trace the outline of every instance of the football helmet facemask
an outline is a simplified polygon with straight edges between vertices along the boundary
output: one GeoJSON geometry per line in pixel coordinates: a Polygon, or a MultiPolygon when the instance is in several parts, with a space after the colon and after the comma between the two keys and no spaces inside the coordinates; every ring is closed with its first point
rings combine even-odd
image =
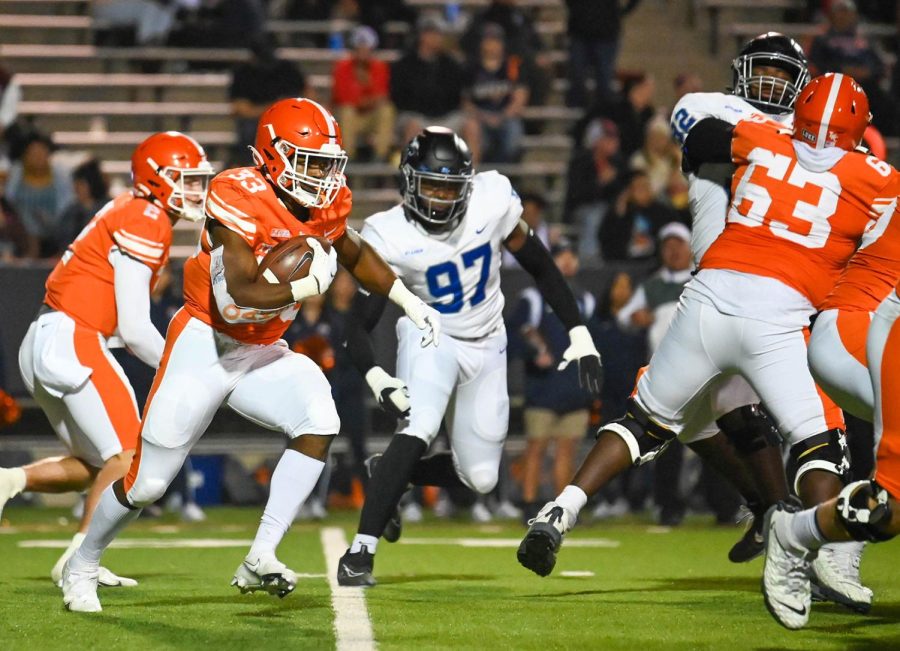
{"type": "Polygon", "coordinates": [[[775,32],[769,32],[753,38],[744,46],[732,63],[733,86],[732,93],[747,100],[751,105],[769,114],[784,114],[791,110],[798,94],[809,80],[806,57],[802,49],[796,41],[782,34],[775,32]],[[763,67],[780,69],[787,78],[759,71],[763,67]]]}
{"type": "Polygon", "coordinates": [[[400,167],[400,190],[403,197],[403,208],[408,219],[414,220],[430,233],[444,233],[453,230],[465,214],[471,194],[473,175],[472,156],[467,144],[451,129],[433,126],[427,128],[409,143],[402,157],[400,167]]]}
{"type": "Polygon", "coordinates": [[[132,156],[131,165],[133,186],[137,193],[172,214],[190,221],[204,220],[207,190],[214,171],[207,159],[204,150],[192,137],[174,131],[153,134],[137,146],[132,156]]]}
{"type": "Polygon", "coordinates": [[[261,115],[257,129],[256,146],[251,148],[255,162],[263,169],[275,186],[307,208],[325,208],[332,204],[345,181],[344,172],[348,158],[342,147],[342,137],[338,123],[329,111],[314,101],[303,98],[291,98],[277,101],[261,115]]]}

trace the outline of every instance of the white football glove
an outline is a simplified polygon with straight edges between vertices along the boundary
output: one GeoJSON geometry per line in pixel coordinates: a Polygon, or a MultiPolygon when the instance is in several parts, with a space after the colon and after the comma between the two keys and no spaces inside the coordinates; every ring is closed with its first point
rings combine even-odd
{"type": "Polygon", "coordinates": [[[390,375],[380,366],[374,366],[366,373],[365,378],[378,401],[380,407],[387,413],[397,418],[402,418],[408,416],[410,412],[409,390],[403,381],[390,375]]]}
{"type": "Polygon", "coordinates": [[[388,298],[402,308],[406,314],[420,330],[426,330],[420,343],[423,348],[433,344],[436,348],[439,344],[441,326],[439,312],[425,303],[406,288],[399,277],[392,286],[388,298]]]}
{"type": "Polygon", "coordinates": [[[599,353],[586,326],[581,325],[569,330],[570,346],[564,351],[562,360],[558,366],[558,370],[563,370],[573,361],[578,363],[579,381],[581,387],[596,396],[600,394],[603,378],[603,373],[599,353]]]}
{"type": "Polygon", "coordinates": [[[299,302],[310,296],[322,294],[328,289],[337,271],[337,254],[333,247],[326,253],[321,244],[314,237],[310,237],[306,239],[313,252],[313,257],[308,275],[303,278],[290,283],[294,301],[299,302]]]}

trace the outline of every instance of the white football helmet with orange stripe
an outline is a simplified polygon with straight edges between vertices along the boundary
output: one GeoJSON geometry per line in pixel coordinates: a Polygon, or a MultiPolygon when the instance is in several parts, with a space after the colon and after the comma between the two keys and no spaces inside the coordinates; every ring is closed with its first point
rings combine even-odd
{"type": "Polygon", "coordinates": [[[201,145],[196,140],[179,132],[170,131],[153,134],[137,146],[132,156],[132,176],[134,188],[140,195],[172,214],[190,221],[199,221],[205,218],[205,203],[208,186],[214,172],[201,145]]]}
{"type": "Polygon", "coordinates": [[[330,112],[318,103],[304,98],[288,98],[274,103],[261,116],[258,124],[255,148],[251,148],[256,163],[261,167],[276,186],[307,208],[323,208],[332,204],[344,182],[344,171],[348,158],[343,148],[340,127],[330,112]]]}

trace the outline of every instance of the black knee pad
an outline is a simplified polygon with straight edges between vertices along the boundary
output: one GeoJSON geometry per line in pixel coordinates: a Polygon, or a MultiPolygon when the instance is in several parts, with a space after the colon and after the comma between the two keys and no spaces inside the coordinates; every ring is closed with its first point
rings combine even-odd
{"type": "Polygon", "coordinates": [[[888,493],[873,480],[862,480],[846,485],[837,498],[837,515],[841,523],[854,539],[859,541],[882,542],[895,537],[887,531],[892,519],[892,510],[888,493]]]}
{"type": "Polygon", "coordinates": [[[780,436],[775,426],[759,405],[746,405],[733,410],[716,420],[717,426],[740,454],[745,455],[751,454],[767,447],[780,444],[780,436]]]}
{"type": "Polygon", "coordinates": [[[845,482],[849,481],[850,460],[843,430],[839,429],[832,429],[806,439],[792,446],[790,450],[787,468],[787,474],[795,492],[798,492],[798,484],[803,475],[812,470],[822,470],[838,476],[845,482]]]}
{"type": "Polygon", "coordinates": [[[665,449],[670,442],[676,438],[675,433],[652,420],[649,416],[636,402],[633,398],[628,398],[626,415],[603,426],[598,431],[598,436],[604,431],[608,431],[617,435],[625,442],[629,450],[633,465],[642,465],[652,460],[665,449]]]}

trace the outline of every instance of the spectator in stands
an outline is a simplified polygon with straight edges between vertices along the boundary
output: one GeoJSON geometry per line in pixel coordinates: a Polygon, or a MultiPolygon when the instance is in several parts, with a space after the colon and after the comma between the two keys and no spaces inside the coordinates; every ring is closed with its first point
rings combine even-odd
{"type": "Polygon", "coordinates": [[[57,242],[59,250],[64,250],[77,236],[98,211],[109,201],[109,185],[101,170],[100,164],[97,159],[93,158],[81,164],[73,170],[72,175],[74,198],[64,210],[57,235],[57,242]]]}
{"type": "Polygon", "coordinates": [[[270,104],[280,99],[297,96],[311,97],[311,89],[303,72],[291,62],[278,59],[272,41],[268,38],[262,37],[255,40],[251,45],[251,58],[249,62],[239,65],[234,69],[229,94],[232,110],[232,114],[235,118],[236,139],[232,163],[236,165],[251,165],[251,158],[247,147],[254,144],[258,119],[270,104]]]}
{"type": "Polygon", "coordinates": [[[176,23],[176,15],[179,9],[197,10],[200,5],[200,0],[178,0],[171,2],[158,2],[154,0],[93,0],[90,4],[91,14],[99,30],[117,29],[134,29],[134,43],[141,46],[165,45],[171,31],[176,23]]]}
{"type": "Polygon", "coordinates": [[[15,210],[5,196],[4,188],[9,170],[9,161],[0,158],[0,261],[6,261],[25,256],[28,252],[29,238],[15,210]]]}
{"type": "Polygon", "coordinates": [[[390,69],[387,63],[374,57],[372,51],[378,47],[378,36],[374,29],[363,25],[355,28],[350,37],[351,54],[334,65],[332,89],[332,104],[343,134],[343,145],[351,161],[355,159],[360,139],[364,139],[371,147],[372,153],[377,160],[386,161],[393,143],[395,116],[395,109],[389,98],[390,84],[390,69]]]}
{"type": "MultiPolygon", "coordinates": [[[[578,444],[587,432],[592,397],[580,387],[576,368],[557,372],[557,366],[568,343],[568,334],[561,321],[545,304],[539,292],[532,287],[522,292],[508,327],[510,335],[526,364],[524,421],[527,444],[524,456],[522,491],[526,519],[534,516],[538,510],[544,457],[550,443],[554,445],[553,474],[553,490],[558,493],[570,479],[578,444]]],[[[573,243],[566,238],[562,238],[550,249],[556,264],[569,283],[573,283],[578,271],[578,259],[573,243]]],[[[584,322],[592,323],[597,300],[589,292],[575,289],[575,293],[584,322]]]]}
{"type": "Polygon", "coordinates": [[[585,127],[596,117],[605,117],[611,119],[619,129],[622,156],[628,161],[631,155],[642,147],[647,124],[656,113],[653,104],[655,92],[655,82],[653,77],[645,73],[628,76],[624,81],[621,95],[603,99],[594,105],[576,125],[573,133],[576,142],[582,139],[585,127]]]}
{"type": "Polygon", "coordinates": [[[417,24],[415,46],[391,67],[391,98],[397,110],[401,142],[407,143],[427,126],[436,125],[447,127],[459,132],[471,145],[472,128],[463,129],[464,118],[460,109],[463,84],[463,67],[447,51],[445,39],[446,25],[438,14],[423,14],[417,24]]]}
{"type": "MultiPolygon", "coordinates": [[[[545,219],[547,204],[545,199],[541,194],[534,192],[521,192],[520,197],[523,208],[521,219],[530,227],[545,246],[549,249],[551,245],[551,240],[557,239],[558,233],[551,234],[551,230],[545,219]]],[[[502,259],[503,269],[516,269],[521,267],[509,251],[504,249],[502,259]]]]}
{"type": "Polygon", "coordinates": [[[526,72],[524,76],[529,89],[529,103],[533,105],[543,104],[549,91],[553,77],[552,64],[542,52],[542,43],[531,17],[516,4],[516,0],[493,0],[488,7],[474,16],[460,41],[460,48],[470,64],[477,62],[480,42],[486,25],[500,25],[506,36],[506,50],[509,56],[516,59],[526,72]]]}
{"type": "Polygon", "coordinates": [[[657,116],[647,123],[643,147],[633,154],[629,162],[629,168],[646,172],[649,178],[654,196],[661,200],[665,199],[673,172],[680,174],[681,158],[681,147],[673,140],[668,122],[661,116],[657,116]]]}
{"type": "MultiPolygon", "coordinates": [[[[205,0],[198,3],[199,9],[185,14],[182,23],[169,39],[169,44],[181,47],[210,48],[249,48],[260,39],[266,37],[265,29],[266,11],[262,0],[205,0]]],[[[198,0],[187,0],[192,3],[198,0]]]]}
{"type": "Polygon", "coordinates": [[[593,264],[599,260],[599,249],[597,235],[607,211],[624,187],[624,166],[619,152],[620,146],[618,129],[610,119],[596,118],[585,128],[584,147],[577,148],[568,168],[564,221],[576,225],[579,236],[579,253],[581,260],[593,264]]]}
{"type": "Polygon", "coordinates": [[[528,101],[528,89],[523,76],[524,71],[519,60],[509,57],[506,52],[503,30],[499,25],[486,25],[483,31],[478,60],[468,68],[463,93],[463,106],[467,117],[478,125],[479,129],[471,127],[470,136],[467,140],[473,154],[473,163],[485,162],[508,163],[518,161],[521,151],[521,141],[524,131],[522,112],[528,101]]]}
{"type": "Polygon", "coordinates": [[[618,54],[622,18],[634,9],[641,0],[628,0],[624,4],[619,0],[566,0],[568,11],[569,56],[568,69],[569,88],[566,94],[566,102],[568,106],[585,107],[589,105],[586,83],[588,70],[593,70],[595,83],[594,102],[604,100],[612,96],[616,62],[618,54]]]}
{"type": "Polygon", "coordinates": [[[676,102],[685,95],[696,92],[702,92],[704,87],[702,79],[697,73],[691,72],[681,72],[673,80],[673,84],[675,95],[674,102],[676,102]]]}
{"type": "Polygon", "coordinates": [[[810,72],[813,76],[827,72],[841,72],[854,78],[865,91],[869,99],[874,124],[883,135],[892,136],[899,133],[897,107],[891,97],[881,87],[881,82],[885,75],[885,65],[880,55],[868,38],[859,31],[859,19],[855,3],[851,0],[835,0],[831,5],[828,15],[828,27],[826,32],[815,37],[809,51],[810,72]]]}
{"type": "Polygon", "coordinates": [[[70,173],[52,162],[51,157],[53,146],[51,139],[44,134],[32,133],[25,139],[21,159],[12,164],[6,186],[6,196],[17,212],[30,240],[25,254],[29,257],[46,257],[55,255],[59,250],[56,238],[64,208],[71,202],[73,194],[70,173]]]}
{"type": "Polygon", "coordinates": [[[663,226],[678,219],[678,213],[655,197],[652,188],[649,176],[640,169],[631,172],[627,187],[616,200],[613,208],[605,217],[600,227],[599,236],[603,258],[607,261],[640,260],[652,259],[656,253],[657,236],[663,226]]]}

